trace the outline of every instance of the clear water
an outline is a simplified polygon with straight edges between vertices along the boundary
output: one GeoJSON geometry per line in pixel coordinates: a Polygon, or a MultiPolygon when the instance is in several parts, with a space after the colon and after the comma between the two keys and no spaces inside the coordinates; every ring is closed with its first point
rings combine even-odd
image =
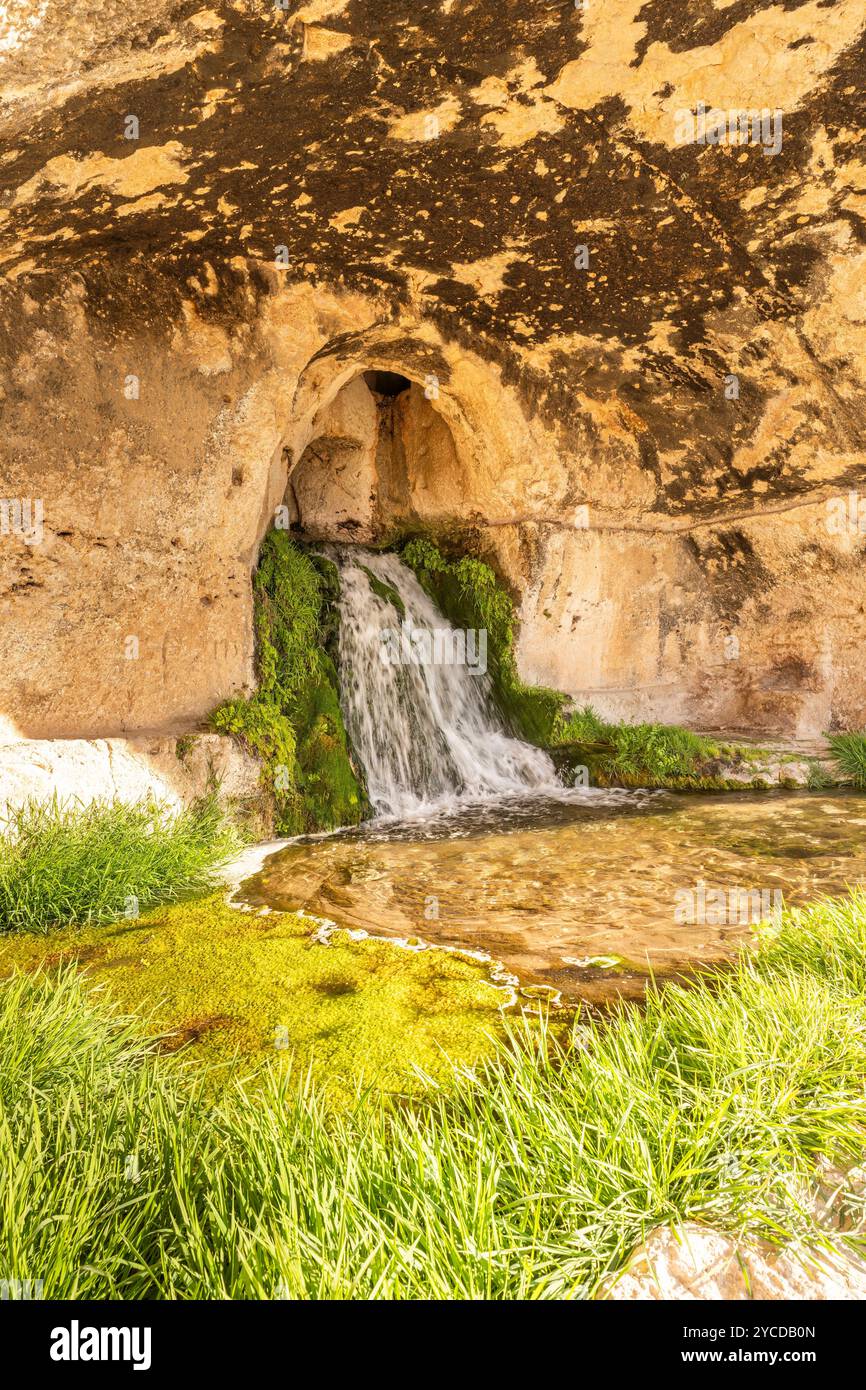
{"type": "Polygon", "coordinates": [[[699,912],[698,886],[723,891],[730,905],[732,890],[746,890],[755,909],[781,893],[786,904],[795,905],[866,882],[866,797],[851,793],[743,793],[682,795],[584,789],[553,799],[538,795],[390,824],[372,822],[355,830],[294,843],[270,859],[245,889],[247,900],[288,910],[299,909],[375,933],[485,950],[527,982],[555,987],[566,996],[600,1001],[612,993],[640,994],[650,970],[663,977],[728,957],[753,934],[749,920],[716,920],[720,911],[699,912]],[[705,920],[679,921],[690,902],[705,920]]]}

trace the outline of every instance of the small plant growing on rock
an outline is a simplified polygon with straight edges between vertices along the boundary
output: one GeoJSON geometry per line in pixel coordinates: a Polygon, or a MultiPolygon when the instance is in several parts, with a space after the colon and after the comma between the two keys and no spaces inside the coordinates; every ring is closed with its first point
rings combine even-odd
{"type": "Polygon", "coordinates": [[[831,754],[842,774],[859,790],[866,790],[866,732],[848,732],[827,736],[831,754]]]}

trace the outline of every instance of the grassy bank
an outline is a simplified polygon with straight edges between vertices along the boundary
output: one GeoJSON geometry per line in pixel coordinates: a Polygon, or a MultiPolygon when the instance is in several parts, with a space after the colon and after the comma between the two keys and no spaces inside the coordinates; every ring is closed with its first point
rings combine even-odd
{"type": "Polygon", "coordinates": [[[84,806],[74,803],[31,803],[7,812],[0,825],[0,931],[43,931],[70,924],[108,923],[212,886],[218,866],[239,849],[239,840],[221,812],[214,794],[177,813],[149,800],[133,805],[99,802],[84,806]]]}
{"type": "Polygon", "coordinates": [[[0,1163],[4,1176],[3,1264],[9,1278],[44,1278],[46,1297],[587,1297],[654,1225],[692,1217],[743,1234],[821,1236],[806,1197],[819,1155],[844,1163],[861,1157],[866,1145],[866,896],[787,915],[775,937],[713,979],[651,995],[645,1011],[625,1010],[607,1026],[580,1025],[564,1048],[538,1030],[516,1035],[490,1059],[460,1073],[452,1086],[399,1106],[373,1090],[339,1111],[328,1108],[312,1085],[299,1094],[276,1066],[267,1068],[252,1103],[243,1085],[211,1104],[195,1070],[153,1055],[132,1025],[110,1017],[75,973],[18,975],[0,984],[0,1163]]]}
{"type": "Polygon", "coordinates": [[[866,790],[866,733],[847,732],[828,736],[828,740],[831,756],[842,776],[859,790],[866,790]]]}
{"type": "Polygon", "coordinates": [[[213,796],[176,814],[150,804],[73,806],[32,804],[10,815],[0,850],[0,975],[76,966],[120,1008],[144,1017],[164,1052],[187,1047],[194,1059],[211,1067],[212,1091],[220,1086],[232,1062],[247,1074],[269,1058],[282,1070],[311,1071],[322,1094],[342,1105],[360,1086],[371,1085],[383,1092],[423,1090],[418,1069],[442,1081],[450,1074],[447,1053],[472,1063],[490,1051],[490,1035],[500,1028],[503,992],[491,985],[485,966],[442,951],[407,951],[377,940],[352,941],[346,932],[333,932],[325,945],[314,940],[317,922],[288,913],[246,912],[227,906],[223,889],[213,892],[217,871],[240,844],[213,796]]]}
{"type": "Polygon", "coordinates": [[[664,787],[669,786],[709,790],[726,788],[725,769],[732,764],[743,765],[749,760],[743,751],[677,726],[654,723],[626,724],[604,721],[591,706],[564,715],[557,730],[556,745],[574,748],[574,757],[584,759],[596,784],[607,785],[664,787]]]}
{"type": "Polygon", "coordinates": [[[274,807],[275,830],[284,836],[356,824],[367,814],[368,804],[359,775],[352,764],[339,702],[338,680],[332,657],[336,570],[327,561],[315,559],[295,545],[284,531],[272,530],[265,538],[253,583],[258,687],[252,698],[226,701],[210,716],[213,729],[235,737],[263,761],[266,792],[274,807]]]}

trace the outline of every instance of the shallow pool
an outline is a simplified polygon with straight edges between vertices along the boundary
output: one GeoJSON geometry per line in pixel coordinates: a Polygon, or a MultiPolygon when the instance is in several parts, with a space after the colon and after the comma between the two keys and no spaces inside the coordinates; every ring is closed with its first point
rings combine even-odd
{"type": "Polygon", "coordinates": [[[731,956],[739,941],[752,937],[752,924],[779,909],[866,882],[866,796],[850,793],[791,792],[706,795],[584,789],[555,798],[527,798],[466,807],[425,820],[373,822],[354,830],[296,841],[272,857],[240,893],[248,902],[316,914],[348,927],[489,952],[528,984],[544,984],[562,990],[563,997],[600,1001],[612,993],[639,994],[650,971],[664,977],[731,956]]]}

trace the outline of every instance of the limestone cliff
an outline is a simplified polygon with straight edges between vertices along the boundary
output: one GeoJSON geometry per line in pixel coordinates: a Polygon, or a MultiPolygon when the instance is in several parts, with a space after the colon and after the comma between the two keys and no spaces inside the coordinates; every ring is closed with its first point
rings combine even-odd
{"type": "Polygon", "coordinates": [[[866,495],[866,154],[863,107],[866,12],[861,0],[580,0],[528,5],[510,0],[217,2],[5,0],[0,5],[0,502],[0,610],[3,634],[0,714],[25,737],[185,729],[253,681],[251,572],[262,536],[284,500],[310,528],[363,537],[402,521],[453,529],[498,566],[522,604],[521,671],[596,704],[603,713],[796,733],[863,724],[866,495]],[[371,373],[398,373],[414,385],[390,398],[371,373]]]}

